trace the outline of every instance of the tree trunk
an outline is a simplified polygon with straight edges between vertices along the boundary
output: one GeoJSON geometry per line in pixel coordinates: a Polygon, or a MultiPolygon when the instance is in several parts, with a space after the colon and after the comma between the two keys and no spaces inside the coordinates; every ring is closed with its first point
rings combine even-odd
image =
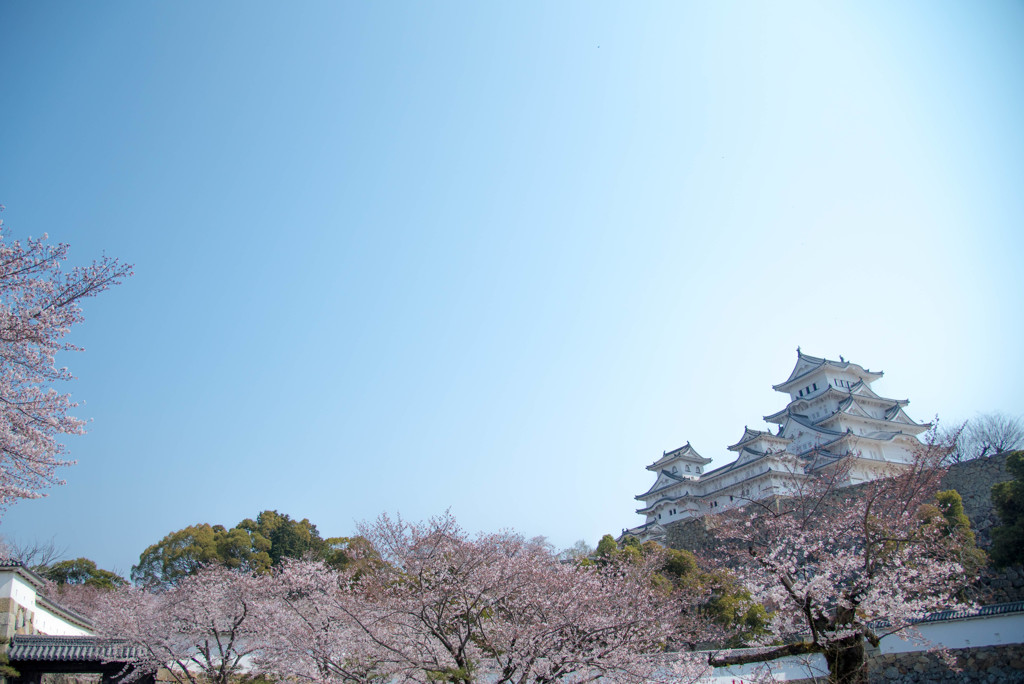
{"type": "Polygon", "coordinates": [[[825,651],[824,655],[829,669],[829,684],[867,684],[866,651],[863,638],[859,635],[854,635],[838,642],[832,647],[825,651]]]}

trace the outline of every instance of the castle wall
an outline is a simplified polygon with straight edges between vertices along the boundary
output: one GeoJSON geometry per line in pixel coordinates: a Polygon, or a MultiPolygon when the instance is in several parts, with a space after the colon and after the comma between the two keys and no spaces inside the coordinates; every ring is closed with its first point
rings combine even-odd
{"type": "Polygon", "coordinates": [[[892,654],[875,656],[869,660],[869,684],[997,684],[1024,683],[1024,644],[1009,645],[959,649],[951,651],[955,660],[957,671],[935,654],[925,652],[892,654]]]}

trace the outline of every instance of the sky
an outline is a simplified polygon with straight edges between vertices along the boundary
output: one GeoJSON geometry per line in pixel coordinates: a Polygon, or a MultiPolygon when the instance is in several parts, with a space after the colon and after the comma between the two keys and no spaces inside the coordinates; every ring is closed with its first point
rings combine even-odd
{"type": "Polygon", "coordinates": [[[42,235],[70,244],[74,264],[110,254],[134,265],[135,277],[85,305],[86,320],[69,338],[86,350],[60,359],[77,377],[68,385],[89,434],[68,439],[67,484],[3,512],[0,534],[19,543],[52,540],[69,559],[83,556],[126,575],[145,547],[192,523],[233,525],[268,508],[314,522],[324,536],[345,536],[384,512],[417,521],[450,510],[468,530],[514,529],[564,547],[641,523],[634,497],[654,482],[645,465],[688,441],[717,467],[730,461],[726,446],[786,403],[770,386],[787,379],[798,348],[886,372],[874,389],[910,402],[911,417],[951,424],[991,410],[1024,416],[1022,340],[1024,301],[1024,2],[644,2],[7,2],[0,5],[0,194],[5,240],[42,235]]]}

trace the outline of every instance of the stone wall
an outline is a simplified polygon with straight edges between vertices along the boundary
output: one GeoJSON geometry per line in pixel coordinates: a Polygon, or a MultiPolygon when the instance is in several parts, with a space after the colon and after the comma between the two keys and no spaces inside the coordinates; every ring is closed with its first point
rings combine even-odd
{"type": "Polygon", "coordinates": [[[712,550],[717,543],[713,532],[712,516],[697,517],[671,523],[665,526],[668,547],[674,549],[684,549],[700,555],[712,550]]]}
{"type": "Polygon", "coordinates": [[[990,457],[968,461],[951,466],[942,481],[942,489],[954,489],[959,492],[963,500],[965,512],[970,519],[980,548],[987,549],[991,546],[991,528],[999,525],[1000,521],[991,501],[991,488],[996,483],[1012,479],[1006,467],[1006,454],[998,454],[990,457]]]}
{"type": "Polygon", "coordinates": [[[869,681],[873,684],[899,684],[964,683],[994,684],[1011,683],[1024,683],[1024,644],[951,650],[950,654],[954,657],[959,671],[954,670],[936,654],[924,652],[878,655],[869,660],[869,681]]]}
{"type": "Polygon", "coordinates": [[[33,626],[33,618],[34,612],[22,606],[9,597],[0,598],[0,641],[9,640],[14,634],[31,634],[36,632],[33,626]]]}

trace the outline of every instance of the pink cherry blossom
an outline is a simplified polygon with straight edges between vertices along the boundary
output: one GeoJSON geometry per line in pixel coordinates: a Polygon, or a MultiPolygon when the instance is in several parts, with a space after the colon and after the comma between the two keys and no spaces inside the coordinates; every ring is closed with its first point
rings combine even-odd
{"type": "Polygon", "coordinates": [[[72,464],[64,458],[65,448],[58,440],[61,435],[81,434],[85,422],[68,414],[76,405],[68,394],[59,392],[52,386],[72,378],[67,368],[55,368],[56,353],[78,349],[63,340],[73,325],[82,321],[81,300],[97,295],[131,275],[131,267],[106,256],[87,267],[62,270],[61,265],[67,258],[68,244],[47,244],[46,238],[10,242],[0,233],[0,416],[0,509],[22,498],[38,498],[42,488],[63,483],[56,475],[56,468],[72,464]]]}
{"type": "Polygon", "coordinates": [[[98,632],[104,636],[127,640],[137,649],[134,661],[137,675],[164,667],[179,684],[227,684],[248,666],[247,660],[260,648],[258,624],[261,598],[265,595],[260,578],[218,566],[210,566],[161,593],[133,587],[120,588],[104,597],[94,619],[98,632]]]}

